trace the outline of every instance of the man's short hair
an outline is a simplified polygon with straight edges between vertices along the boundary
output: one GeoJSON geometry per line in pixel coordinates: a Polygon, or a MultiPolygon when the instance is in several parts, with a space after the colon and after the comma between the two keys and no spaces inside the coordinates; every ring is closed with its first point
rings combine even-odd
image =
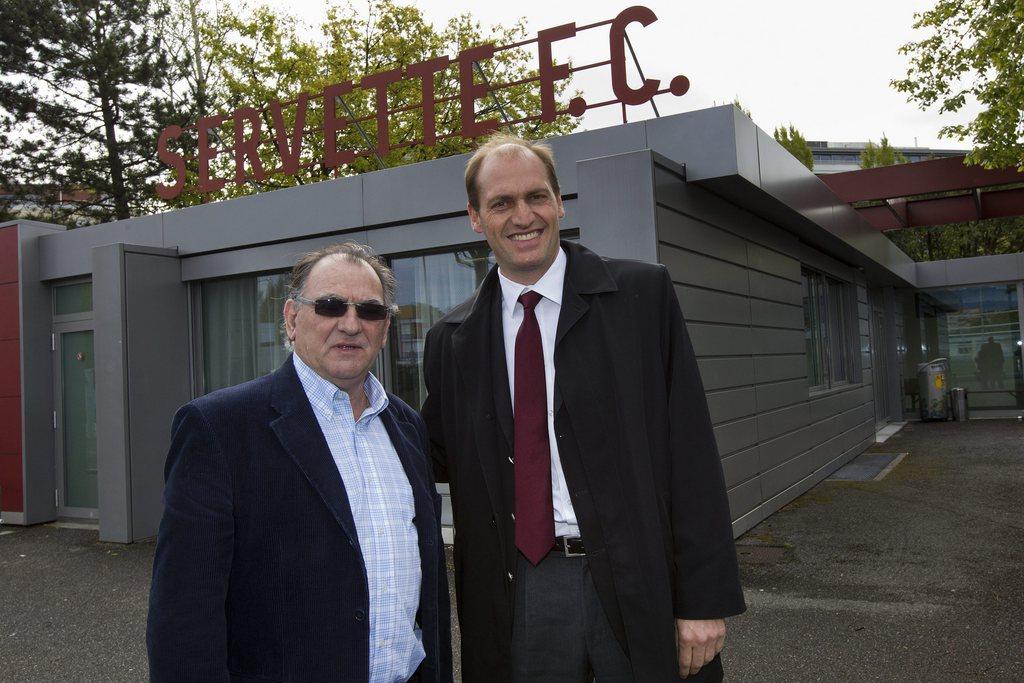
{"type": "Polygon", "coordinates": [[[345,242],[331,245],[300,255],[293,266],[288,292],[289,299],[301,295],[310,274],[316,264],[327,258],[334,257],[353,263],[365,262],[373,269],[382,284],[383,302],[394,313],[396,308],[394,302],[397,284],[393,272],[379,256],[368,246],[353,242],[345,242]]]}
{"type": "Polygon", "coordinates": [[[507,133],[499,132],[488,137],[484,143],[478,147],[467,163],[465,174],[465,181],[468,200],[474,210],[479,210],[479,189],[476,184],[480,168],[484,160],[496,152],[505,152],[499,149],[509,144],[518,148],[518,152],[531,152],[544,164],[551,187],[556,196],[560,196],[560,190],[555,169],[555,161],[553,153],[549,145],[543,142],[532,141],[507,133]]]}

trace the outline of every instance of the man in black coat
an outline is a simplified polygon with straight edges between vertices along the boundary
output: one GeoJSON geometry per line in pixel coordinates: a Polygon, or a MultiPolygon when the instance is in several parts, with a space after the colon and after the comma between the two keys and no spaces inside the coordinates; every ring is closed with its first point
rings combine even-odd
{"type": "Polygon", "coordinates": [[[384,344],[394,307],[395,278],[367,247],[348,243],[305,254],[296,264],[284,313],[286,331],[295,351],[276,373],[193,400],[175,415],[172,442],[166,465],[165,509],[157,540],[147,633],[150,675],[153,681],[405,681],[409,679],[444,683],[452,681],[449,599],[440,527],[440,505],[429,461],[427,433],[421,417],[398,398],[387,393],[369,371],[384,344]]]}
{"type": "Polygon", "coordinates": [[[423,407],[439,481],[450,481],[455,525],[456,586],[462,638],[462,667],[465,680],[613,680],[664,681],[690,676],[705,680],[722,679],[720,653],[725,637],[724,618],[744,611],[722,472],[696,362],[670,278],[663,266],[602,258],[573,242],[559,242],[558,220],[564,216],[553,160],[547,147],[505,135],[492,138],[475,153],[466,167],[468,210],[473,229],[485,236],[497,262],[474,296],[443,317],[427,334],[424,368],[429,395],[423,407]]]}

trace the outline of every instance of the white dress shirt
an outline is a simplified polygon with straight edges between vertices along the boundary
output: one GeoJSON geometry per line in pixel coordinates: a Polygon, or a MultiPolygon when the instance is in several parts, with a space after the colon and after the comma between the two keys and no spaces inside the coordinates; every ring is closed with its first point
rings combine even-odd
{"type": "Polygon", "coordinates": [[[499,267],[498,275],[502,291],[502,315],[504,344],[510,394],[514,407],[514,370],[516,337],[524,316],[524,309],[517,299],[525,291],[535,291],[542,296],[535,309],[540,331],[545,372],[548,432],[550,453],[553,509],[556,536],[579,537],[579,529],[558,453],[554,422],[553,400],[555,381],[554,350],[567,258],[560,247],[556,258],[545,274],[534,285],[524,285],[514,282],[503,275],[499,267]]]}

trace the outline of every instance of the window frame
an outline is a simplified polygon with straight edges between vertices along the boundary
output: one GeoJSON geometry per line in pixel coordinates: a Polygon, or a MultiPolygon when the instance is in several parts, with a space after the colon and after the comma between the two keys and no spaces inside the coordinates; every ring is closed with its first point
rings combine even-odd
{"type": "Polygon", "coordinates": [[[808,388],[811,395],[859,384],[859,362],[856,291],[852,283],[808,267],[801,267],[802,302],[804,311],[808,388]]]}

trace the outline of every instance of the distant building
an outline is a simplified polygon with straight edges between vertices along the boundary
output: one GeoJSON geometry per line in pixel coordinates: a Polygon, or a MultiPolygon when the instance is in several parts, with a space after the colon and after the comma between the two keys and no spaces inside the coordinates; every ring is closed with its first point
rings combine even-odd
{"type": "MultiPolygon", "coordinates": [[[[860,155],[867,146],[867,142],[846,142],[808,141],[814,160],[813,172],[817,174],[835,173],[856,170],[860,168],[860,155]]],[[[965,155],[970,150],[960,149],[935,149],[924,147],[904,147],[894,146],[894,149],[900,152],[911,162],[965,155]]]]}

